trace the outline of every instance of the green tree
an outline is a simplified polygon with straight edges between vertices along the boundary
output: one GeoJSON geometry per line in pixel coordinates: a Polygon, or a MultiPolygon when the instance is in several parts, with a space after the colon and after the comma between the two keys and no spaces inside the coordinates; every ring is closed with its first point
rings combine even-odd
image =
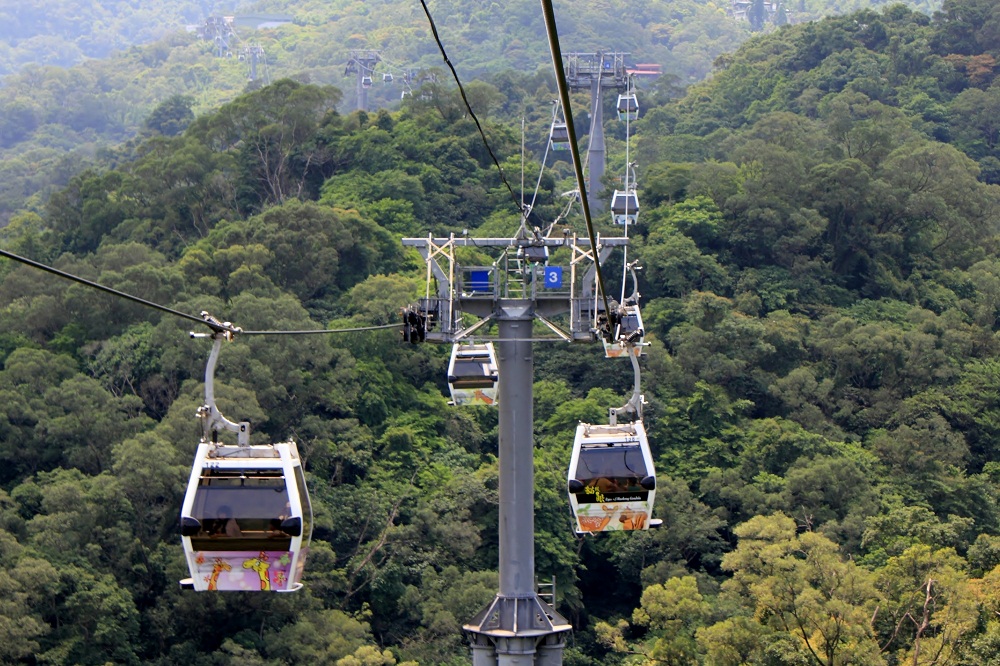
{"type": "Polygon", "coordinates": [[[145,129],[167,136],[175,136],[183,132],[186,127],[195,119],[192,107],[195,101],[193,97],[185,95],[172,95],[157,106],[145,121],[145,129]]]}
{"type": "Polygon", "coordinates": [[[301,198],[305,195],[310,170],[317,168],[323,157],[321,147],[315,143],[315,135],[325,115],[335,109],[341,94],[335,88],[304,85],[288,79],[283,79],[258,91],[247,94],[220,108],[218,113],[209,118],[196,120],[190,131],[217,150],[236,150],[243,170],[241,183],[256,194],[252,196],[254,207],[262,207],[266,204],[279,204],[290,198],[301,198]]]}
{"type": "Polygon", "coordinates": [[[723,557],[723,568],[733,572],[732,579],[723,584],[723,591],[738,597],[755,620],[800,641],[799,654],[811,663],[829,666],[840,664],[885,664],[868,621],[880,600],[872,575],[841,555],[834,543],[819,534],[808,532],[797,534],[794,521],[781,513],[770,516],[757,516],[736,528],[735,533],[740,540],[735,551],[723,557]]]}
{"type": "Polygon", "coordinates": [[[970,592],[964,569],[964,561],[950,549],[937,550],[928,545],[920,544],[910,548],[897,557],[890,558],[885,567],[877,572],[879,588],[887,602],[874,616],[882,651],[894,650],[900,663],[927,664],[941,664],[954,659],[965,637],[977,627],[978,611],[974,597],[970,592]]]}

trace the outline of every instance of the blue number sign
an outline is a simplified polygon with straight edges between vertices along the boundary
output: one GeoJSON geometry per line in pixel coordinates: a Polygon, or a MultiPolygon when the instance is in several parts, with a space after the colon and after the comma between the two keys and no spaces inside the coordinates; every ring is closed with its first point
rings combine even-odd
{"type": "Polygon", "coordinates": [[[546,266],[544,273],[544,282],[546,288],[562,288],[562,274],[563,268],[560,266],[546,266]]]}

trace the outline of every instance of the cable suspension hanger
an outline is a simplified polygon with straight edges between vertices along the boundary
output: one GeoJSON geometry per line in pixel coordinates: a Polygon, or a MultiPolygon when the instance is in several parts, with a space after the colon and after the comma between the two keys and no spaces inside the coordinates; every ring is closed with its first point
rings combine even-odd
{"type": "MultiPolygon", "coordinates": [[[[627,113],[625,117],[626,138],[625,142],[626,150],[624,185],[626,200],[626,214],[629,198],[630,187],[629,189],[631,164],[630,161],[630,117],[627,113]]],[[[620,302],[624,304],[626,290],[627,274],[629,269],[628,256],[628,244],[623,247],[623,269],[622,274],[621,297],[620,302]]],[[[624,227],[624,236],[628,239],[628,229],[629,225],[627,215],[624,227]]],[[[629,89],[631,90],[632,86],[630,80],[629,89]]],[[[632,184],[634,190],[634,178],[632,184]]]]}

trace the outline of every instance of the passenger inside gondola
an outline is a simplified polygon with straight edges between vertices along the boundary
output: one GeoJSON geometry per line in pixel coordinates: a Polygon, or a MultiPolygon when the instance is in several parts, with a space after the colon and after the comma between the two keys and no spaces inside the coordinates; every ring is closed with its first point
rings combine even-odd
{"type": "Polygon", "coordinates": [[[206,469],[202,475],[195,497],[192,516],[201,523],[202,529],[197,536],[192,537],[192,546],[197,550],[259,550],[265,547],[258,542],[264,538],[272,541],[266,548],[287,547],[287,544],[274,544],[273,536],[289,543],[292,535],[288,533],[282,517],[289,514],[289,501],[284,477],[279,469],[223,470],[206,469]]]}
{"type": "Polygon", "coordinates": [[[621,493],[644,492],[639,480],[647,475],[641,449],[637,446],[617,446],[615,447],[598,447],[586,449],[581,451],[575,477],[583,483],[583,495],[596,495],[595,488],[602,495],[621,493]]]}
{"type": "Polygon", "coordinates": [[[223,506],[219,508],[218,517],[214,522],[210,534],[217,537],[222,536],[234,538],[242,536],[242,531],[237,521],[233,516],[232,509],[228,506],[223,506]]]}

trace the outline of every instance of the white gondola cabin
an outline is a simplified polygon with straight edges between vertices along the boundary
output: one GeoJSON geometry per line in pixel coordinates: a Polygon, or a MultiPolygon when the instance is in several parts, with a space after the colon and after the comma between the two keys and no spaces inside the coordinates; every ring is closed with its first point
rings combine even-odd
{"type": "Polygon", "coordinates": [[[641,421],[617,425],[595,425],[582,423],[578,425],[568,476],[568,488],[570,504],[574,519],[574,528],[577,533],[644,530],[657,522],[651,518],[655,495],[656,481],[652,458],[645,430],[641,421]]]}
{"type": "Polygon", "coordinates": [[[553,123],[550,130],[550,148],[554,151],[566,151],[570,149],[569,143],[570,139],[567,123],[553,123]]]}
{"type": "Polygon", "coordinates": [[[614,223],[618,225],[636,224],[639,208],[639,204],[637,195],[634,189],[626,190],[615,190],[612,197],[611,208],[614,223]]]}
{"type": "Polygon", "coordinates": [[[639,109],[636,95],[631,92],[619,95],[617,105],[618,117],[620,121],[635,120],[638,118],[639,109]]]}
{"type": "Polygon", "coordinates": [[[236,423],[225,418],[217,408],[214,397],[214,371],[223,339],[231,339],[235,330],[228,323],[222,324],[206,313],[205,318],[215,329],[214,342],[205,373],[205,403],[197,412],[203,423],[203,435],[197,449],[181,511],[180,522],[182,543],[191,577],[181,581],[181,588],[202,591],[295,591],[302,587],[301,580],[312,534],[312,512],[300,456],[294,442],[250,445],[248,422],[236,423]],[[220,443],[218,439],[221,430],[236,434],[237,443],[220,443]]]}
{"type": "Polygon", "coordinates": [[[458,406],[474,404],[496,405],[499,376],[493,343],[475,344],[460,344],[456,343],[453,347],[448,370],[448,380],[452,404],[458,406]]]}
{"type": "Polygon", "coordinates": [[[362,87],[367,89],[372,87],[373,83],[372,77],[367,75],[362,77],[361,82],[362,87]]]}
{"type": "Polygon", "coordinates": [[[181,512],[182,539],[191,577],[187,586],[199,591],[295,591],[302,587],[301,579],[311,537],[312,515],[303,472],[296,445],[292,442],[269,445],[221,445],[203,441],[199,445],[181,512]]]}

